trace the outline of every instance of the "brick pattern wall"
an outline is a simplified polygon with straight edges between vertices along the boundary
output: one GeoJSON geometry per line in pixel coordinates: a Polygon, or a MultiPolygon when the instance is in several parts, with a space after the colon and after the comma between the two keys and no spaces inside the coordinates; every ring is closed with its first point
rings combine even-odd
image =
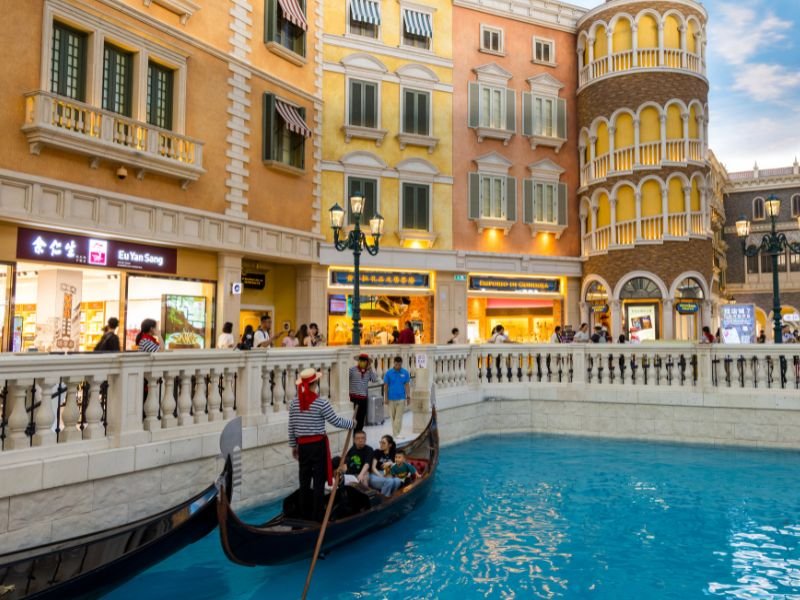
{"type": "Polygon", "coordinates": [[[669,241],[662,244],[638,246],[634,249],[609,251],[606,255],[590,257],[583,268],[586,276],[593,274],[603,277],[611,287],[610,294],[623,276],[632,271],[649,271],[661,278],[668,289],[677,277],[687,271],[698,271],[709,283],[712,279],[712,242],[708,240],[693,240],[687,241],[669,241]]]}

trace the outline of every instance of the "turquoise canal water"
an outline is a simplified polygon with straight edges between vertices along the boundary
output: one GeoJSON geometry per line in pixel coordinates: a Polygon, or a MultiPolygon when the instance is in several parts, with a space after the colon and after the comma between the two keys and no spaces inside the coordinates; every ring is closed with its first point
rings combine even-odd
{"type": "MultiPolygon", "coordinates": [[[[800,598],[800,453],[528,435],[485,438],[443,449],[435,489],[417,512],[388,528],[332,552],[316,569],[310,598],[442,598],[626,598],[800,598]]],[[[153,568],[107,596],[112,599],[292,599],[300,597],[308,566],[306,562],[271,568],[244,568],[228,562],[221,550],[216,532],[153,568]]],[[[251,522],[260,522],[280,510],[277,503],[246,513],[251,522]]]]}

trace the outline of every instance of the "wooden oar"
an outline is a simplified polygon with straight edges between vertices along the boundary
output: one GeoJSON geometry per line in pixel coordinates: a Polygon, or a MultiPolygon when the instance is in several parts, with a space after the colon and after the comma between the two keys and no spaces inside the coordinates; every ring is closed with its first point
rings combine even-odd
{"type": "MultiPolygon", "coordinates": [[[[335,473],[333,485],[320,531],[316,544],[312,560],[306,580],[302,596],[302,600],[306,599],[319,554],[324,538],[338,487],[338,473],[335,473]]],[[[349,450],[351,436],[355,427],[356,411],[354,411],[352,418],[353,424],[353,428],[348,430],[340,460],[340,466],[342,465],[349,450]]]]}

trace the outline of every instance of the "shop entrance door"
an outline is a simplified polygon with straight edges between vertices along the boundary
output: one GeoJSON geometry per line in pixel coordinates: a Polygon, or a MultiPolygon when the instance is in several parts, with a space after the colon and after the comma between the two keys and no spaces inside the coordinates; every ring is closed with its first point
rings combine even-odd
{"type": "Polygon", "coordinates": [[[258,329],[260,325],[261,316],[269,316],[272,320],[272,330],[270,333],[271,337],[275,338],[276,328],[280,325],[275,323],[274,314],[274,307],[248,307],[240,310],[239,317],[239,334],[242,335],[247,325],[251,325],[254,331],[258,329]]]}

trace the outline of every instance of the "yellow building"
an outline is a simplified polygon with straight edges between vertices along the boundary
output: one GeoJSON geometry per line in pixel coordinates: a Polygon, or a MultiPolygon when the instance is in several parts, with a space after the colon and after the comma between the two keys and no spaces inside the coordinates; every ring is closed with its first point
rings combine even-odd
{"type": "MultiPolygon", "coordinates": [[[[365,260],[361,302],[366,343],[385,339],[387,331],[410,320],[424,343],[445,337],[446,322],[440,327],[439,309],[434,299],[436,273],[428,257],[439,251],[452,249],[452,8],[450,0],[380,2],[373,0],[326,0],[323,44],[322,195],[323,230],[329,243],[333,240],[326,213],[335,203],[347,209],[345,224],[353,224],[347,201],[350,196],[365,197],[362,225],[378,212],[386,220],[379,255],[365,260]]],[[[327,243],[321,253],[328,289],[326,306],[331,341],[342,343],[349,340],[352,280],[347,274],[353,258],[348,254],[339,254],[327,243]]]]}
{"type": "Polygon", "coordinates": [[[119,317],[127,348],[144,317],[156,319],[169,346],[213,346],[224,322],[232,321],[235,335],[240,324],[266,312],[274,317],[274,327],[315,319],[309,297],[320,236],[319,128],[321,120],[321,81],[316,78],[322,7],[307,0],[204,2],[162,0],[30,0],[4,3],[4,27],[0,37],[0,129],[5,134],[0,162],[0,341],[2,350],[92,350],[108,317],[119,317]]]}

